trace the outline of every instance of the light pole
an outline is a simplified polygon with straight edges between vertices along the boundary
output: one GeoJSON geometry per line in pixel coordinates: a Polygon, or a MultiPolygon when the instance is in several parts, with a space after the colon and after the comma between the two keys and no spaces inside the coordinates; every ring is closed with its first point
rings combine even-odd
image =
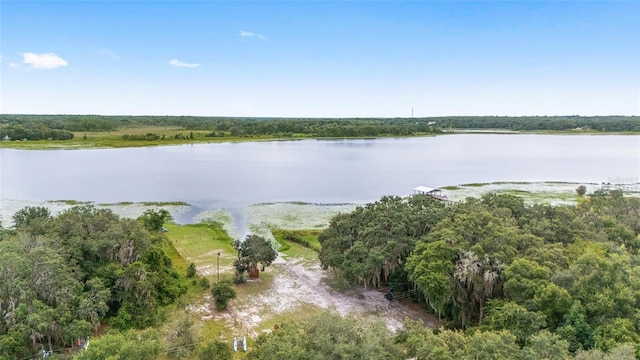
{"type": "Polygon", "coordinates": [[[219,282],[219,261],[221,253],[222,252],[218,252],[217,257],[217,282],[219,282]]]}

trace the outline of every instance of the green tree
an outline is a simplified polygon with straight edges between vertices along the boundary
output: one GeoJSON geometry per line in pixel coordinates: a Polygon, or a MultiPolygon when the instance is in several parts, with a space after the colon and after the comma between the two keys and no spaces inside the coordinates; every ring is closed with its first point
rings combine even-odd
{"type": "Polygon", "coordinates": [[[640,343],[640,337],[634,325],[630,319],[622,318],[616,318],[596,328],[594,332],[594,340],[596,348],[606,351],[610,350],[621,344],[627,343],[638,344],[640,343]]]}
{"type": "Polygon", "coordinates": [[[110,360],[125,359],[154,360],[158,358],[160,352],[159,339],[157,333],[153,331],[137,332],[130,331],[121,333],[109,333],[95,339],[90,340],[90,345],[83,351],[74,357],[74,359],[81,360],[110,360]]]}
{"type": "Polygon", "coordinates": [[[459,259],[456,263],[456,269],[454,274],[455,284],[455,299],[456,305],[460,310],[460,320],[462,328],[468,326],[477,319],[477,324],[482,326],[486,301],[494,296],[501,287],[501,282],[500,275],[502,268],[502,264],[498,261],[493,260],[486,256],[480,259],[473,251],[465,251],[460,254],[459,259]]]}
{"type": "Polygon", "coordinates": [[[586,311],[580,301],[574,301],[570,309],[565,315],[563,324],[557,328],[556,333],[569,342],[569,350],[573,353],[579,350],[587,350],[593,348],[594,344],[592,328],[586,319],[586,311]]]}
{"type": "Polygon", "coordinates": [[[437,333],[425,327],[423,323],[408,319],[405,320],[403,328],[399,330],[395,337],[395,341],[405,348],[407,357],[418,360],[435,359],[461,359],[467,352],[467,339],[462,332],[440,329],[437,333]]]}
{"type": "Polygon", "coordinates": [[[552,283],[550,283],[537,289],[533,301],[540,312],[545,315],[548,327],[553,330],[562,323],[563,317],[569,310],[572,305],[572,300],[567,290],[566,290],[552,283]]]}
{"type": "Polygon", "coordinates": [[[569,347],[569,343],[558,336],[546,330],[543,330],[532,335],[529,339],[529,345],[523,348],[522,352],[523,354],[523,359],[538,360],[563,360],[570,359],[569,347]]]}
{"type": "Polygon", "coordinates": [[[189,314],[185,313],[181,318],[179,318],[169,334],[165,352],[173,359],[187,359],[191,354],[197,341],[193,327],[193,321],[189,314]]]}
{"type": "Polygon", "coordinates": [[[171,215],[166,209],[161,209],[157,211],[152,209],[148,209],[137,219],[142,222],[145,228],[149,231],[159,231],[166,222],[172,219],[171,215]]]}
{"type": "Polygon", "coordinates": [[[211,288],[211,293],[215,303],[216,310],[221,311],[226,310],[229,300],[236,298],[236,292],[231,281],[223,280],[215,283],[211,288]]]}
{"type": "Polygon", "coordinates": [[[233,353],[232,349],[230,345],[224,342],[218,340],[210,341],[206,342],[201,340],[196,352],[198,360],[231,360],[233,357],[233,353]]]}
{"type": "Polygon", "coordinates": [[[512,359],[520,359],[521,356],[520,349],[516,343],[516,337],[508,331],[506,330],[498,332],[489,331],[485,332],[477,331],[470,336],[468,342],[467,355],[462,358],[466,360],[495,359],[507,360],[512,359]]]}
{"type": "Polygon", "coordinates": [[[396,359],[401,357],[400,351],[394,343],[386,326],[380,322],[370,322],[352,317],[345,318],[333,312],[324,312],[306,320],[300,321],[286,321],[280,325],[280,329],[271,333],[260,335],[256,341],[253,351],[248,354],[248,359],[272,359],[276,360],[289,359],[382,359],[396,359]]]}
{"type": "Polygon", "coordinates": [[[246,239],[241,242],[237,239],[234,245],[238,253],[238,259],[234,261],[234,266],[236,270],[236,282],[242,282],[241,280],[245,271],[258,269],[258,265],[261,265],[263,271],[265,266],[269,266],[274,261],[277,256],[277,252],[273,247],[271,243],[258,235],[247,235],[246,239]]]}
{"type": "Polygon", "coordinates": [[[585,186],[583,185],[581,185],[577,187],[576,190],[577,195],[581,197],[585,195],[587,190],[585,186]]]}
{"type": "Polygon", "coordinates": [[[436,241],[431,243],[419,242],[412,253],[408,258],[405,267],[409,277],[417,286],[432,309],[437,313],[439,318],[445,310],[446,306],[452,302],[453,290],[453,278],[455,270],[455,264],[454,262],[457,257],[457,251],[453,248],[449,246],[443,241],[436,241]]]}
{"type": "Polygon", "coordinates": [[[550,283],[551,274],[551,270],[546,267],[542,266],[535,261],[524,259],[515,259],[511,264],[506,267],[503,272],[505,280],[503,287],[505,296],[519,304],[523,305],[532,300],[536,292],[541,286],[550,283]]]}
{"type": "Polygon", "coordinates": [[[14,224],[16,228],[26,230],[32,235],[43,235],[46,231],[45,227],[51,219],[50,211],[44,207],[26,207],[14,213],[13,218],[14,224]]]}
{"type": "Polygon", "coordinates": [[[529,311],[522,306],[512,302],[507,302],[499,300],[491,300],[489,304],[489,309],[485,324],[487,328],[496,331],[505,330],[509,330],[516,338],[517,343],[522,346],[529,343],[529,337],[534,333],[546,326],[545,315],[538,312],[529,311]]]}
{"type": "Polygon", "coordinates": [[[196,266],[194,263],[190,263],[187,270],[187,274],[186,274],[188,278],[192,278],[196,276],[197,271],[196,266]]]}

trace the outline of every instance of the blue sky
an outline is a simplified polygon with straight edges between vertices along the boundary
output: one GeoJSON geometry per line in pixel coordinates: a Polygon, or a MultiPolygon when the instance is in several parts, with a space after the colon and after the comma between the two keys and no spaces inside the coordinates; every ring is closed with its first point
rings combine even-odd
{"type": "Polygon", "coordinates": [[[0,1],[0,112],[5,113],[54,114],[177,115],[299,117],[394,117],[417,116],[472,115],[640,115],[640,2],[498,1],[329,2],[111,1],[0,1]]]}

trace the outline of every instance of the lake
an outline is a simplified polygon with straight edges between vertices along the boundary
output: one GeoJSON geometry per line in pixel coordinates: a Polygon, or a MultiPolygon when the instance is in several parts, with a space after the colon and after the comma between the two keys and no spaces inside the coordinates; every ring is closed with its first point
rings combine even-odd
{"type": "Polygon", "coordinates": [[[436,187],[457,184],[505,181],[619,182],[637,182],[640,175],[640,137],[611,135],[545,135],[460,134],[431,137],[342,140],[308,140],[202,144],[159,147],[77,150],[48,150],[44,151],[0,149],[1,171],[0,198],[40,201],[66,199],[104,203],[152,201],[183,201],[203,209],[220,208],[235,208],[255,203],[297,201],[316,203],[363,203],[376,200],[387,194],[406,196],[417,185],[436,187]]]}

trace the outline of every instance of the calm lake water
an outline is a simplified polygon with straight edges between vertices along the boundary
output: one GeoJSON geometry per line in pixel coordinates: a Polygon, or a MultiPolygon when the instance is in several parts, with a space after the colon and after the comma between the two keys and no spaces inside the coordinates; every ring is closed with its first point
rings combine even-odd
{"type": "Polygon", "coordinates": [[[114,149],[33,151],[0,149],[1,170],[0,198],[40,201],[66,199],[104,203],[152,201],[184,201],[204,209],[219,208],[234,208],[254,203],[296,201],[319,203],[362,203],[376,200],[386,194],[406,196],[417,185],[436,187],[468,183],[502,181],[637,182],[640,175],[640,136],[487,135],[464,134],[418,138],[391,138],[368,140],[312,140],[206,144],[160,147],[114,149]]]}

